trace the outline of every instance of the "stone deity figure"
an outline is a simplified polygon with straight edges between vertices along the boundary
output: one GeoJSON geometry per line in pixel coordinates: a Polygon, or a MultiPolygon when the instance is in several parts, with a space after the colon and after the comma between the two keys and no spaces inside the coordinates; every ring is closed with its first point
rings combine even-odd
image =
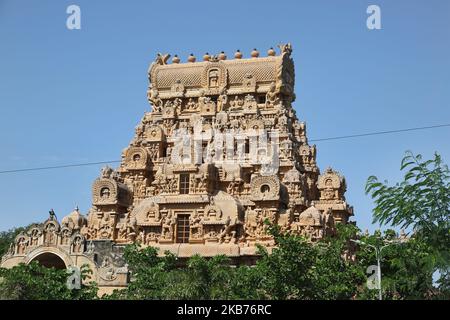
{"type": "Polygon", "coordinates": [[[24,254],[25,252],[26,247],[28,243],[28,242],[25,238],[21,238],[18,243],[18,248],[17,253],[20,254],[24,254]]]}
{"type": "Polygon", "coordinates": [[[103,179],[107,179],[111,178],[112,172],[113,174],[113,169],[111,167],[107,166],[106,166],[102,168],[101,172],[101,176],[103,179]]]}
{"type": "Polygon", "coordinates": [[[163,103],[159,96],[158,90],[154,88],[151,88],[148,92],[148,100],[152,103],[154,112],[160,112],[162,111],[163,103]]]}
{"type": "Polygon", "coordinates": [[[31,234],[31,241],[30,245],[33,246],[34,246],[38,245],[38,241],[39,239],[40,233],[38,229],[34,229],[31,234]]]}
{"type": "Polygon", "coordinates": [[[50,218],[48,219],[55,221],[57,220],[56,215],[53,209],[52,208],[49,212],[49,213],[50,218]]]}
{"type": "Polygon", "coordinates": [[[193,98],[189,98],[189,100],[186,106],[186,109],[190,111],[193,111],[197,109],[195,101],[194,102],[193,98]]]}
{"type": "Polygon", "coordinates": [[[146,236],[144,230],[141,230],[139,233],[139,235],[137,241],[142,244],[145,244],[145,240],[146,236]]]}
{"type": "Polygon", "coordinates": [[[276,87],[274,82],[272,82],[270,86],[270,88],[266,95],[266,107],[273,107],[279,103],[279,98],[277,93],[276,92],[276,87]]]}
{"type": "Polygon", "coordinates": [[[243,105],[243,101],[236,95],[232,101],[230,103],[231,108],[229,109],[233,110],[236,110],[241,109],[243,105]]]}
{"type": "Polygon", "coordinates": [[[106,238],[110,238],[112,235],[112,231],[111,229],[113,221],[112,220],[109,213],[107,212],[105,212],[101,220],[99,228],[101,237],[106,238]]]}
{"type": "Polygon", "coordinates": [[[225,88],[223,88],[219,97],[218,96],[217,107],[217,112],[219,112],[223,111],[226,104],[227,104],[228,100],[227,92],[225,88]]]}
{"type": "Polygon", "coordinates": [[[177,115],[181,114],[181,112],[182,100],[180,98],[176,98],[174,101],[173,105],[177,115]]]}
{"type": "Polygon", "coordinates": [[[69,243],[70,232],[69,229],[64,229],[62,233],[62,237],[61,242],[62,245],[68,245],[69,243]]]}
{"type": "Polygon", "coordinates": [[[190,216],[190,226],[191,234],[193,238],[198,238],[201,236],[202,232],[201,218],[200,218],[196,212],[194,214],[190,216]]]}
{"type": "Polygon", "coordinates": [[[171,217],[170,214],[163,219],[162,230],[162,234],[165,239],[172,239],[173,235],[173,228],[176,222],[175,217],[171,217]]]}
{"type": "Polygon", "coordinates": [[[82,239],[79,237],[75,237],[73,244],[73,252],[76,253],[81,253],[82,249],[82,239]]]}
{"type": "Polygon", "coordinates": [[[45,239],[45,243],[50,244],[54,243],[56,236],[55,231],[56,233],[56,229],[54,225],[52,224],[48,224],[46,228],[45,239]]]}

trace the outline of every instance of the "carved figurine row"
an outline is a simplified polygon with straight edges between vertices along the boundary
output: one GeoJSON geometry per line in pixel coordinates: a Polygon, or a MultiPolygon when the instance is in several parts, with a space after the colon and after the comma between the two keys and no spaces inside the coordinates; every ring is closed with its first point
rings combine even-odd
{"type": "Polygon", "coordinates": [[[51,210],[49,219],[43,225],[35,225],[25,232],[19,233],[7,252],[7,256],[18,255],[24,255],[42,246],[64,246],[69,247],[68,251],[73,254],[79,254],[85,252],[85,238],[82,234],[81,229],[86,226],[86,221],[77,208],[73,212],[63,219],[61,226],[57,221],[53,210],[51,210]]]}
{"type": "Polygon", "coordinates": [[[202,113],[213,114],[224,111],[255,111],[259,108],[270,109],[276,108],[281,106],[282,99],[277,91],[275,83],[272,82],[267,93],[263,96],[264,98],[263,102],[258,102],[254,94],[249,93],[239,95],[235,94],[233,97],[229,96],[226,88],[220,88],[218,96],[211,96],[205,95],[205,91],[201,89],[199,98],[190,97],[188,98],[161,99],[158,91],[155,87],[148,90],[148,99],[152,106],[155,113],[162,113],[163,117],[169,118],[185,113],[198,112],[202,113]]]}

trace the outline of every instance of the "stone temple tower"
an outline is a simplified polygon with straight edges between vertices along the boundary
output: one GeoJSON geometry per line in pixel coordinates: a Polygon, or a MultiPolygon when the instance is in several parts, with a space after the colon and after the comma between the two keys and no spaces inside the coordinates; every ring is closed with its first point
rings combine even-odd
{"type": "Polygon", "coordinates": [[[252,263],[256,257],[256,244],[273,247],[273,240],[267,232],[266,220],[279,225],[283,231],[303,235],[313,241],[335,232],[335,223],[347,223],[354,210],[345,202],[346,183],[344,177],[329,167],[321,174],[316,163],[316,146],[308,144],[306,124],[298,119],[292,104],[295,100],[294,85],[295,76],[291,44],[279,45],[280,53],[271,48],[263,58],[255,48],[247,59],[238,51],[231,60],[223,53],[211,56],[206,53],[198,63],[192,54],[184,64],[176,55],[169,64],[169,55],[158,54],[148,71],[149,80],[148,97],[152,110],[146,113],[136,128],[135,136],[122,153],[122,161],[118,169],[104,168],[92,186],[92,207],[85,218],[76,210],[59,222],[52,216],[45,222],[18,236],[10,251],[3,259],[3,264],[7,266],[35,259],[48,261],[41,256],[49,253],[59,255],[66,266],[89,262],[93,267],[100,286],[110,287],[126,285],[126,271],[121,256],[121,249],[125,244],[134,242],[174,252],[180,257],[188,257],[197,253],[206,256],[225,254],[238,263],[252,263]]]}

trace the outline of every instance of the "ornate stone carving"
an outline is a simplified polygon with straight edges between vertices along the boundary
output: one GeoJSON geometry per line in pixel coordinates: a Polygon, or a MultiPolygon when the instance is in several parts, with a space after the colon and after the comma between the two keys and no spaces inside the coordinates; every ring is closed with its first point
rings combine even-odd
{"type": "Polygon", "coordinates": [[[102,169],[102,173],[101,177],[95,180],[92,188],[93,204],[96,206],[108,206],[115,205],[128,206],[129,202],[130,192],[127,186],[117,181],[118,179],[117,173],[110,168],[106,167],[102,169]]]}
{"type": "Polygon", "coordinates": [[[212,62],[207,64],[203,71],[202,76],[202,80],[201,84],[203,88],[214,89],[218,90],[220,88],[224,88],[227,84],[227,70],[222,62],[212,62]]]}
{"type": "Polygon", "coordinates": [[[98,232],[97,234],[100,239],[108,239],[112,238],[114,229],[115,222],[114,219],[109,212],[105,212],[99,222],[98,228],[98,232]]]}
{"type": "Polygon", "coordinates": [[[279,200],[280,196],[280,184],[279,179],[275,176],[253,176],[251,182],[251,201],[272,201],[279,200]]]}
{"type": "Polygon", "coordinates": [[[269,90],[266,94],[266,107],[271,108],[275,107],[276,106],[280,103],[279,95],[277,91],[276,90],[276,86],[275,82],[272,82],[269,90]]]}
{"type": "Polygon", "coordinates": [[[256,100],[254,96],[250,94],[249,94],[245,96],[244,101],[243,108],[245,112],[250,113],[257,113],[258,111],[258,106],[256,100]]]}
{"type": "Polygon", "coordinates": [[[136,231],[137,221],[135,217],[130,217],[130,214],[126,213],[124,218],[120,225],[118,232],[118,240],[132,242],[135,240],[136,236],[136,231]]]}
{"type": "Polygon", "coordinates": [[[16,252],[14,252],[18,255],[23,255],[25,254],[30,241],[28,236],[23,233],[21,233],[16,237],[15,241],[16,245],[16,252]]]}
{"type": "Polygon", "coordinates": [[[171,91],[173,92],[175,96],[179,97],[183,97],[185,92],[185,88],[180,79],[177,79],[174,84],[173,86],[172,84],[171,91]]]}
{"type": "Polygon", "coordinates": [[[84,237],[80,234],[75,234],[73,237],[71,242],[72,246],[72,252],[75,254],[81,254],[84,252],[85,248],[85,241],[84,237]]]}
{"type": "Polygon", "coordinates": [[[252,73],[249,72],[245,74],[243,79],[242,82],[243,88],[243,92],[255,92],[256,90],[256,79],[252,73]]]}
{"type": "Polygon", "coordinates": [[[87,224],[87,221],[85,217],[80,213],[78,207],[68,215],[62,219],[61,224],[62,226],[67,228],[72,231],[72,230],[77,231],[81,230],[82,227],[87,224]]]}
{"type": "Polygon", "coordinates": [[[155,88],[150,88],[147,94],[149,102],[152,104],[154,113],[155,112],[160,112],[162,111],[163,103],[162,99],[159,97],[159,93],[157,89],[155,88]]]}
{"type": "Polygon", "coordinates": [[[214,115],[216,112],[216,103],[209,97],[205,96],[201,96],[199,99],[199,106],[201,115],[214,115]]]}
{"type": "Polygon", "coordinates": [[[29,244],[31,247],[36,246],[38,246],[40,243],[40,239],[43,233],[42,230],[42,228],[38,226],[35,226],[30,229],[28,233],[30,241],[29,244]]]}
{"type": "Polygon", "coordinates": [[[61,229],[60,236],[60,244],[63,245],[69,245],[71,240],[72,233],[72,229],[71,229],[68,227],[64,227],[61,229]]]}
{"type": "Polygon", "coordinates": [[[222,213],[221,209],[217,206],[213,204],[206,206],[204,211],[205,213],[205,215],[202,222],[205,224],[206,223],[211,223],[221,221],[222,217],[222,213]]]}
{"type": "Polygon", "coordinates": [[[154,63],[157,64],[162,65],[166,65],[169,58],[170,58],[170,54],[164,54],[158,53],[155,59],[154,63]]]}
{"type": "Polygon", "coordinates": [[[127,150],[125,158],[126,168],[129,170],[145,170],[147,166],[148,156],[148,154],[145,148],[139,147],[131,147],[127,150]]]}
{"type": "Polygon", "coordinates": [[[162,128],[158,126],[155,125],[148,128],[146,132],[146,139],[149,141],[163,141],[164,137],[164,132],[162,128]]]}
{"type": "Polygon", "coordinates": [[[103,280],[108,282],[113,281],[117,278],[117,274],[116,269],[113,264],[110,257],[106,256],[104,258],[98,271],[99,277],[103,280]]]}
{"type": "Polygon", "coordinates": [[[346,186],[345,179],[337,172],[328,167],[324,174],[319,177],[318,182],[318,188],[320,192],[320,200],[345,200],[344,195],[346,190],[346,186]]]}
{"type": "Polygon", "coordinates": [[[56,245],[57,243],[57,234],[59,231],[60,227],[58,222],[54,220],[47,220],[44,224],[43,228],[44,240],[44,245],[49,246],[56,245]]]}

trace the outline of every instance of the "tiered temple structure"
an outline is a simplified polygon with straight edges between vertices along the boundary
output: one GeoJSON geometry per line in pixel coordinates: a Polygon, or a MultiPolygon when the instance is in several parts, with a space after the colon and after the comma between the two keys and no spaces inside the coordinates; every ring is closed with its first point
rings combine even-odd
{"type": "Polygon", "coordinates": [[[122,161],[118,169],[104,168],[92,186],[92,207],[85,218],[77,209],[58,222],[52,211],[47,221],[19,235],[2,261],[2,266],[10,267],[22,262],[39,261],[44,265],[60,267],[77,266],[88,263],[94,271],[94,278],[104,290],[125,286],[130,279],[122,255],[124,245],[134,242],[171,251],[183,258],[198,253],[205,256],[225,254],[236,263],[253,263],[256,258],[256,244],[262,244],[270,249],[274,244],[264,220],[280,225],[283,231],[304,235],[312,241],[334,233],[336,223],[347,223],[353,212],[345,200],[346,183],[344,177],[330,168],[321,174],[316,163],[316,146],[308,144],[305,123],[298,120],[292,104],[295,99],[294,88],[294,65],[291,55],[291,44],[279,45],[280,53],[271,48],[265,57],[260,57],[258,50],[252,50],[250,58],[244,59],[239,51],[229,60],[223,52],[213,57],[207,54],[198,63],[192,54],[184,64],[176,55],[168,64],[169,55],[158,55],[148,70],[150,84],[147,97],[153,109],[144,115],[129,146],[122,153],[122,161]],[[269,165],[260,159],[269,159],[269,165]]]}

